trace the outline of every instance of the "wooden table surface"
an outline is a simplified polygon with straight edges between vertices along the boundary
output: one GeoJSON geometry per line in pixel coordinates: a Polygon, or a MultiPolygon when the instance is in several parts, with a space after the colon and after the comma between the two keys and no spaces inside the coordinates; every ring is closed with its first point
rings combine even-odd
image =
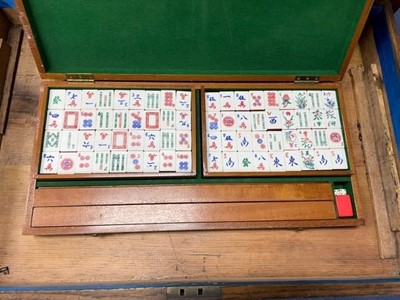
{"type": "MultiPolygon", "coordinates": [[[[32,155],[36,108],[39,97],[40,81],[29,48],[24,40],[18,70],[7,131],[2,143],[0,153],[0,267],[9,266],[10,274],[0,276],[0,285],[55,284],[67,284],[72,283],[89,284],[99,282],[140,282],[234,280],[330,278],[357,277],[384,277],[398,275],[398,262],[396,258],[380,259],[377,236],[361,146],[358,136],[356,113],[349,74],[343,80],[343,86],[346,96],[346,107],[350,122],[350,130],[359,182],[361,199],[366,225],[355,228],[291,230],[262,230],[150,233],[119,234],[92,236],[23,236],[21,232],[24,216],[25,198],[27,193],[29,172],[32,155]]],[[[357,66],[362,59],[357,49],[350,66],[357,66]]]]}

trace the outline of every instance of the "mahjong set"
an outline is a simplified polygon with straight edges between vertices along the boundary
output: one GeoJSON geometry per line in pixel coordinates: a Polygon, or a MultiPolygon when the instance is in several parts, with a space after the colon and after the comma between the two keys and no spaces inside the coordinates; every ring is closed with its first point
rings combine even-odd
{"type": "Polygon", "coordinates": [[[325,227],[359,226],[363,224],[346,109],[347,94],[342,90],[341,82],[373,1],[369,0],[312,1],[305,3],[295,0],[257,1],[250,6],[248,1],[161,1],[132,0],[83,2],[75,0],[16,0],[23,25],[42,79],[36,139],[23,233],[36,235],[104,233],[150,231],[325,227]]]}

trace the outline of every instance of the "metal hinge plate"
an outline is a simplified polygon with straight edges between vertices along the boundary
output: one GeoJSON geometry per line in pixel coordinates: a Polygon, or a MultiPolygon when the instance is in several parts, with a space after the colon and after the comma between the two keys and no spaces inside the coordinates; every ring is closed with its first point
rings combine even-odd
{"type": "Polygon", "coordinates": [[[69,82],[93,82],[95,81],[94,76],[94,74],[90,73],[67,73],[66,76],[66,80],[69,82]]]}
{"type": "Polygon", "coordinates": [[[185,287],[167,287],[167,299],[219,299],[221,295],[221,290],[220,286],[187,286],[185,287]]]}
{"type": "Polygon", "coordinates": [[[320,79],[320,77],[318,76],[297,76],[296,75],[294,83],[310,83],[314,84],[319,83],[320,79]]]}

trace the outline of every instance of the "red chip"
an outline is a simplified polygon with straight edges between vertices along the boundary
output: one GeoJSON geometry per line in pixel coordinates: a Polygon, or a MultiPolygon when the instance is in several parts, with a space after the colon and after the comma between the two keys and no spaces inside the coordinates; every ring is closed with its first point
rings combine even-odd
{"type": "Polygon", "coordinates": [[[353,210],[350,195],[337,195],[336,197],[335,195],[337,210],[339,218],[340,217],[354,217],[353,210]]]}

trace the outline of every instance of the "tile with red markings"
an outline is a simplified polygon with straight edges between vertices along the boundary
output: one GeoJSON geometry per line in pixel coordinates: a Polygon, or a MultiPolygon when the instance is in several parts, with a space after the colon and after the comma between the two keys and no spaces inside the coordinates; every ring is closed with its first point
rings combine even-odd
{"type": "Polygon", "coordinates": [[[60,151],[76,151],[78,148],[78,132],[76,131],[61,131],[61,138],[60,147],[60,151]]]}
{"type": "Polygon", "coordinates": [[[313,150],[302,150],[300,151],[301,155],[301,164],[302,170],[308,171],[311,170],[316,170],[315,160],[316,158],[315,151],[313,150]]]}
{"type": "Polygon", "coordinates": [[[96,109],[99,101],[99,91],[97,90],[82,90],[81,99],[81,109],[96,109]]]}
{"type": "Polygon", "coordinates": [[[280,104],[278,91],[268,90],[267,89],[264,93],[265,97],[266,105],[267,110],[277,110],[282,108],[280,104]]]}
{"type": "Polygon", "coordinates": [[[191,113],[188,111],[176,111],[176,130],[183,130],[190,131],[192,127],[191,122],[192,122],[191,117],[191,113]]]}
{"type": "Polygon", "coordinates": [[[343,135],[342,130],[338,128],[339,129],[329,129],[327,130],[328,142],[329,148],[344,148],[344,139],[343,135]]]}
{"type": "Polygon", "coordinates": [[[286,150],[297,150],[299,145],[299,135],[297,130],[284,130],[282,131],[283,139],[283,148],[286,150]]]}
{"type": "Polygon", "coordinates": [[[49,90],[48,103],[48,109],[54,110],[63,109],[65,108],[66,90],[62,89],[51,89],[49,90]]]}
{"type": "Polygon", "coordinates": [[[332,90],[323,90],[322,92],[323,102],[323,106],[327,109],[338,109],[338,103],[336,91],[332,90]]]}
{"type": "Polygon", "coordinates": [[[307,92],[304,90],[297,90],[292,92],[295,109],[300,110],[302,110],[307,109],[311,107],[307,92]]]}
{"type": "Polygon", "coordinates": [[[206,134],[207,146],[207,152],[216,151],[222,151],[222,142],[221,132],[217,131],[218,132],[209,132],[206,134]]]}
{"type": "Polygon", "coordinates": [[[270,151],[282,151],[283,149],[283,136],[282,131],[278,131],[274,132],[275,131],[270,131],[268,132],[267,133],[267,141],[268,145],[267,149],[270,151]]]}
{"type": "Polygon", "coordinates": [[[296,108],[295,101],[292,91],[287,90],[283,90],[278,92],[278,100],[280,109],[294,109],[296,108]]]}
{"type": "Polygon", "coordinates": [[[348,162],[346,152],[344,149],[331,149],[330,151],[330,155],[332,167],[334,169],[344,170],[348,169],[348,162]]]}
{"type": "Polygon", "coordinates": [[[92,173],[93,171],[93,163],[94,153],[92,152],[78,152],[77,155],[77,159],[75,169],[75,173],[92,173]]]}
{"type": "Polygon", "coordinates": [[[267,130],[267,116],[265,112],[266,111],[252,111],[251,114],[251,127],[253,131],[266,130],[267,130]]]}
{"type": "Polygon", "coordinates": [[[322,93],[320,90],[310,90],[306,92],[310,101],[310,108],[313,109],[320,109],[324,108],[322,93]]]}
{"type": "Polygon", "coordinates": [[[254,147],[253,146],[254,141],[252,132],[237,132],[237,150],[240,152],[247,152],[252,151],[254,147]]]}
{"type": "Polygon", "coordinates": [[[172,150],[176,149],[176,131],[168,130],[164,130],[160,132],[161,137],[160,144],[160,149],[165,150],[172,150]]]}
{"type": "Polygon", "coordinates": [[[145,150],[158,151],[160,148],[161,133],[158,131],[150,131],[148,132],[144,132],[144,145],[143,149],[145,150]]]}
{"type": "Polygon", "coordinates": [[[241,131],[251,131],[251,113],[249,112],[245,112],[239,111],[235,113],[236,123],[236,130],[241,131]]]}
{"type": "Polygon", "coordinates": [[[120,109],[122,110],[127,109],[129,108],[130,100],[130,91],[128,90],[116,90],[114,91],[113,102],[113,108],[116,109],[120,109]]]}
{"type": "Polygon", "coordinates": [[[160,101],[161,103],[160,97],[161,99],[160,91],[151,90],[147,90],[146,92],[145,105],[145,109],[152,109],[156,110],[160,109],[161,105],[160,101]]]}
{"type": "Polygon", "coordinates": [[[310,149],[314,148],[314,143],[312,131],[309,129],[305,129],[303,130],[299,130],[297,131],[299,139],[299,143],[298,145],[299,149],[307,150],[310,149]]]}
{"type": "Polygon", "coordinates": [[[208,172],[221,172],[223,171],[222,164],[222,152],[208,152],[207,155],[207,168],[208,172]]]}
{"type": "Polygon", "coordinates": [[[175,129],[176,125],[176,112],[175,110],[167,109],[162,109],[160,112],[160,128],[163,129],[169,130],[170,129],[175,129]]]}
{"type": "Polygon", "coordinates": [[[62,128],[65,130],[77,130],[79,129],[79,125],[80,111],[69,111],[67,110],[63,112],[63,117],[62,128]]]}
{"type": "Polygon", "coordinates": [[[129,127],[128,123],[130,119],[130,112],[129,112],[126,110],[113,110],[113,120],[114,124],[113,129],[128,129],[129,127]]]}
{"type": "Polygon", "coordinates": [[[191,109],[191,102],[192,98],[191,91],[178,91],[180,90],[176,91],[176,109],[179,110],[190,111],[191,109]]]}
{"type": "Polygon", "coordinates": [[[171,171],[176,171],[176,155],[175,151],[171,150],[163,150],[161,151],[160,152],[160,165],[159,169],[161,172],[164,171],[168,171],[173,172],[171,171]]]}
{"type": "Polygon", "coordinates": [[[237,136],[236,131],[222,131],[221,134],[221,141],[222,151],[227,152],[232,152],[237,151],[237,136]]]}
{"type": "Polygon", "coordinates": [[[160,95],[161,99],[161,103],[160,108],[165,109],[169,109],[174,110],[176,106],[176,91],[174,90],[161,90],[160,95]]]}
{"type": "Polygon", "coordinates": [[[310,112],[311,124],[311,128],[327,128],[327,118],[325,109],[317,108],[315,109],[311,109],[310,112]]]}
{"type": "Polygon", "coordinates": [[[341,128],[341,123],[339,111],[336,109],[325,109],[326,122],[327,128],[341,128]]]}
{"type": "Polygon", "coordinates": [[[235,172],[239,170],[238,167],[238,156],[237,152],[223,152],[222,155],[222,159],[223,171],[226,172],[235,172]]]}
{"type": "Polygon", "coordinates": [[[211,111],[212,112],[207,112],[206,121],[206,129],[208,132],[219,131],[221,130],[221,117],[219,112],[215,112],[211,111]]]}
{"type": "Polygon", "coordinates": [[[192,170],[192,153],[189,151],[177,151],[176,154],[176,172],[191,172],[192,170]]]}
{"type": "Polygon", "coordinates": [[[81,109],[82,94],[82,90],[66,90],[66,96],[65,105],[65,109],[70,110],[76,110],[81,109]]]}
{"type": "Polygon", "coordinates": [[[113,102],[114,94],[114,90],[99,90],[98,94],[98,98],[97,109],[113,109],[113,102]]]}
{"type": "Polygon", "coordinates": [[[109,173],[110,169],[110,152],[108,151],[100,151],[98,152],[94,152],[93,159],[93,173],[109,173]]]}
{"type": "Polygon", "coordinates": [[[312,119],[308,109],[303,109],[305,110],[296,110],[295,113],[295,123],[297,124],[297,128],[300,129],[304,129],[311,128],[312,123],[312,119]]]}
{"type": "Polygon", "coordinates": [[[130,93],[130,101],[129,108],[135,110],[141,110],[145,108],[145,104],[146,94],[145,90],[131,90],[130,93]]]}
{"type": "Polygon", "coordinates": [[[221,112],[223,110],[234,111],[236,106],[235,103],[234,92],[232,91],[221,91],[220,94],[220,108],[221,112]]]}
{"type": "Polygon", "coordinates": [[[95,114],[97,115],[96,120],[96,129],[104,129],[102,130],[109,129],[113,129],[114,127],[114,114],[112,110],[100,110],[95,114]]]}
{"type": "Polygon", "coordinates": [[[96,132],[94,131],[78,131],[78,151],[89,152],[87,151],[92,151],[94,150],[95,140],[95,136],[96,132]]]}
{"type": "Polygon", "coordinates": [[[47,111],[46,118],[46,123],[45,128],[49,130],[60,130],[63,128],[64,112],[63,110],[55,110],[51,109],[47,111]]]}
{"type": "Polygon", "coordinates": [[[141,130],[145,128],[145,111],[143,110],[130,110],[128,113],[128,119],[129,117],[128,124],[128,128],[132,130],[141,130]]]}
{"type": "Polygon", "coordinates": [[[192,143],[191,132],[187,131],[177,131],[176,134],[176,150],[178,150],[187,151],[192,149],[192,143]]]}
{"type": "Polygon", "coordinates": [[[97,151],[106,151],[111,149],[112,139],[112,131],[110,130],[97,130],[95,134],[95,141],[94,150],[97,151]]]}
{"type": "Polygon", "coordinates": [[[127,154],[127,169],[126,167],[127,172],[138,173],[144,172],[143,171],[143,162],[144,152],[142,151],[128,151],[127,154]]]}
{"type": "Polygon", "coordinates": [[[283,126],[281,116],[281,112],[278,110],[268,110],[267,112],[266,110],[267,124],[267,129],[270,130],[277,130],[282,129],[283,126]]]}
{"type": "Polygon", "coordinates": [[[51,152],[44,151],[41,155],[40,174],[57,174],[58,172],[59,152],[51,152]]]}
{"type": "Polygon", "coordinates": [[[316,156],[315,159],[316,170],[331,170],[333,167],[331,161],[332,157],[331,156],[331,151],[329,150],[322,150],[318,149],[314,151],[316,156]]]}
{"type": "Polygon", "coordinates": [[[234,92],[235,106],[235,110],[238,111],[245,111],[250,109],[251,108],[250,99],[250,93],[247,91],[236,91],[234,92]]]}
{"type": "Polygon", "coordinates": [[[145,123],[145,127],[143,127],[147,130],[154,130],[156,131],[160,129],[160,111],[156,110],[158,111],[145,111],[145,117],[144,121],[145,123]]]}
{"type": "Polygon", "coordinates": [[[220,111],[220,101],[221,103],[220,97],[220,93],[218,92],[207,92],[206,94],[205,92],[206,102],[205,100],[206,111],[209,112],[216,111],[220,111]]]}
{"type": "Polygon", "coordinates": [[[295,150],[290,150],[292,151],[284,151],[284,155],[286,171],[301,171],[302,169],[302,165],[301,156],[300,152],[295,150]]]}
{"type": "Polygon", "coordinates": [[[128,152],[124,151],[111,151],[110,156],[110,172],[113,173],[125,173],[126,171],[127,160],[128,152]]]}
{"type": "Polygon", "coordinates": [[[268,161],[271,173],[272,172],[281,172],[286,170],[285,160],[284,153],[281,151],[270,151],[268,154],[268,161]]]}
{"type": "Polygon", "coordinates": [[[238,171],[241,172],[251,172],[255,171],[255,167],[256,167],[254,159],[254,153],[252,152],[244,152],[244,151],[238,153],[238,171]]]}
{"type": "Polygon", "coordinates": [[[61,131],[54,131],[46,130],[43,137],[43,151],[49,152],[56,151],[60,150],[61,140],[61,131]]]}
{"type": "Polygon", "coordinates": [[[77,153],[73,152],[66,152],[64,153],[60,153],[59,157],[58,168],[58,174],[74,174],[76,169],[76,166],[78,162],[77,155],[77,153]]]}
{"type": "Polygon", "coordinates": [[[111,149],[114,150],[127,150],[128,148],[128,131],[124,130],[114,130],[112,133],[112,140],[111,149]]]}
{"type": "Polygon", "coordinates": [[[331,147],[329,147],[328,136],[327,131],[324,129],[313,129],[312,131],[314,144],[314,148],[317,149],[327,149],[331,147]]]}
{"type": "Polygon", "coordinates": [[[236,130],[236,112],[232,111],[225,111],[221,112],[221,130],[225,130],[232,131],[236,130]]]}
{"type": "Polygon", "coordinates": [[[143,171],[151,173],[158,172],[160,171],[160,152],[144,151],[143,162],[143,171]]]}
{"type": "Polygon", "coordinates": [[[145,149],[144,148],[145,142],[145,133],[144,131],[136,130],[130,130],[128,133],[128,150],[136,150],[136,151],[145,149]]]}
{"type": "Polygon", "coordinates": [[[255,169],[258,172],[268,172],[270,171],[269,160],[269,153],[266,151],[255,151],[253,157],[254,157],[255,169]]]}
{"type": "Polygon", "coordinates": [[[258,131],[260,132],[254,131],[256,132],[252,132],[253,142],[252,140],[253,150],[256,151],[268,151],[268,145],[267,136],[267,132],[258,131]]]}
{"type": "Polygon", "coordinates": [[[282,110],[281,113],[282,128],[288,130],[297,129],[298,125],[297,123],[296,112],[295,110],[282,110]]]}
{"type": "Polygon", "coordinates": [[[253,110],[265,110],[267,106],[266,105],[265,95],[264,91],[260,90],[256,90],[254,91],[249,91],[250,97],[250,109],[253,110]]]}
{"type": "Polygon", "coordinates": [[[81,110],[79,116],[79,129],[84,130],[88,130],[93,129],[93,131],[96,127],[96,118],[97,114],[95,110],[81,110]]]}

